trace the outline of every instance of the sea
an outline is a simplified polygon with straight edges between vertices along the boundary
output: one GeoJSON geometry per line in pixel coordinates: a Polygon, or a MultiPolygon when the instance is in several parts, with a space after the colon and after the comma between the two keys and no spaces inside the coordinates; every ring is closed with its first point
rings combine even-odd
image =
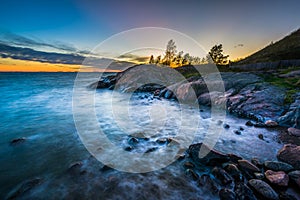
{"type": "MultiPolygon", "coordinates": [[[[187,175],[182,163],[168,151],[168,147],[165,143],[165,139],[174,137],[174,144],[184,141],[184,145],[174,149],[182,154],[190,144],[206,141],[216,149],[225,153],[234,153],[247,159],[257,158],[261,161],[276,159],[276,153],[282,146],[276,139],[278,131],[245,126],[246,119],[241,119],[227,114],[221,119],[214,118],[209,108],[204,107],[196,108],[186,105],[180,105],[177,101],[158,98],[148,93],[137,93],[129,94],[107,89],[92,89],[88,86],[98,80],[100,76],[93,73],[85,73],[79,81],[77,73],[26,73],[9,72],[0,74],[0,183],[0,200],[14,196],[23,199],[214,199],[219,197],[200,187],[187,175]],[[70,168],[76,166],[75,162],[84,169],[78,174],[70,175],[70,168]],[[28,181],[37,177],[41,178],[42,182],[31,187],[28,181]],[[148,157],[144,164],[139,160],[142,155],[155,153],[155,157],[148,157]],[[258,138],[259,133],[264,135],[264,141],[258,138]],[[228,130],[223,128],[225,123],[231,126],[228,130]],[[243,130],[240,135],[235,134],[235,130],[243,130]],[[125,155],[119,158],[117,152],[121,152],[125,155]],[[25,139],[18,142],[11,142],[21,138],[25,139]],[[93,103],[91,112],[89,102],[93,103]],[[132,139],[135,135],[138,140],[132,139]],[[101,133],[103,137],[97,137],[101,133]]],[[[100,74],[106,76],[112,74],[100,74]]]]}

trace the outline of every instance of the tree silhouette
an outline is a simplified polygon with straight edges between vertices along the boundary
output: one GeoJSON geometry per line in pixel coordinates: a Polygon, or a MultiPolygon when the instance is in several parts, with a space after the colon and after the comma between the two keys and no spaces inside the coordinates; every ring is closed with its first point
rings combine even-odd
{"type": "Polygon", "coordinates": [[[157,58],[155,63],[158,64],[159,64],[161,60],[161,56],[160,54],[157,58]]]}
{"type": "Polygon", "coordinates": [[[163,60],[163,64],[167,65],[171,65],[171,63],[173,60],[175,56],[177,51],[176,48],[175,41],[174,41],[171,39],[167,44],[167,45],[164,58],[163,60]]]}
{"type": "Polygon", "coordinates": [[[211,59],[215,64],[219,65],[223,65],[228,63],[227,58],[230,56],[228,55],[223,55],[223,48],[222,44],[217,45],[213,46],[208,54],[207,59],[208,63],[211,63],[211,59]]]}
{"type": "Polygon", "coordinates": [[[154,57],[155,56],[151,55],[149,60],[149,64],[153,64],[154,62],[154,57]]]}

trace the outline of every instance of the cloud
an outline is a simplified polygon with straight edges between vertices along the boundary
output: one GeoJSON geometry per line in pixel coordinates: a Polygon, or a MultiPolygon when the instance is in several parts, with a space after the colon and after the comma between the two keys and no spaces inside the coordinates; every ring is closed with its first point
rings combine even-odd
{"type": "Polygon", "coordinates": [[[56,41],[52,43],[45,42],[39,39],[33,39],[16,34],[9,32],[2,32],[1,31],[0,36],[1,43],[18,46],[24,47],[37,48],[49,48],[62,51],[71,52],[78,52],[79,50],[72,45],[57,41],[56,41]]]}
{"type": "Polygon", "coordinates": [[[139,56],[134,54],[128,53],[126,54],[124,54],[118,57],[118,59],[123,60],[130,62],[134,62],[143,63],[148,61],[149,59],[149,57],[147,56],[139,56]]]}
{"type": "Polygon", "coordinates": [[[243,44],[238,44],[234,46],[234,48],[243,47],[245,45],[243,44]]]}
{"type": "Polygon", "coordinates": [[[30,48],[18,47],[0,43],[0,58],[10,58],[20,60],[31,61],[35,61],[44,63],[63,64],[68,64],[81,65],[85,68],[99,69],[116,70],[123,70],[131,66],[135,65],[135,63],[122,61],[117,61],[112,59],[106,58],[91,57],[91,56],[87,57],[77,54],[58,53],[37,51],[30,48]]]}

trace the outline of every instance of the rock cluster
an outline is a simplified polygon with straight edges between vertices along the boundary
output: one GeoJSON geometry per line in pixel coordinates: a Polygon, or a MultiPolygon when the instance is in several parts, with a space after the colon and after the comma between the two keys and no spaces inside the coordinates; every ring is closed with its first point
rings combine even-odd
{"type": "Polygon", "coordinates": [[[218,151],[211,149],[210,152],[203,156],[202,152],[206,152],[210,148],[201,142],[190,146],[187,151],[187,155],[183,162],[183,165],[192,179],[198,183],[199,187],[204,187],[209,190],[214,194],[218,194],[220,199],[224,200],[245,199],[255,200],[256,199],[267,199],[271,200],[288,199],[297,199],[287,192],[288,186],[296,187],[300,187],[300,172],[297,168],[297,165],[293,165],[280,161],[267,161],[261,164],[256,158],[250,161],[233,154],[224,154],[218,151]],[[208,168],[211,170],[208,173],[203,171],[208,168]]]}

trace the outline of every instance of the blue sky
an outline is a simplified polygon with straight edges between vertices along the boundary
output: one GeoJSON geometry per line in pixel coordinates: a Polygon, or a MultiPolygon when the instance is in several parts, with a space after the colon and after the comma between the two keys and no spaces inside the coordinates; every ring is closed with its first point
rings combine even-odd
{"type": "Polygon", "coordinates": [[[299,28],[299,24],[300,14],[299,9],[300,5],[299,1],[294,0],[278,1],[218,1],[214,0],[206,1],[169,1],[144,1],[130,0],[126,1],[116,0],[107,1],[85,0],[18,0],[9,0],[5,1],[1,0],[0,15],[0,30],[3,32],[8,32],[48,43],[61,43],[81,49],[91,49],[99,43],[109,37],[119,32],[134,28],[149,26],[169,28],[182,32],[192,37],[207,49],[217,43],[223,43],[225,53],[231,54],[231,58],[244,56],[261,48],[273,41],[278,40],[292,31],[299,28]],[[238,46],[238,44],[243,44],[243,46],[238,46]]]}

